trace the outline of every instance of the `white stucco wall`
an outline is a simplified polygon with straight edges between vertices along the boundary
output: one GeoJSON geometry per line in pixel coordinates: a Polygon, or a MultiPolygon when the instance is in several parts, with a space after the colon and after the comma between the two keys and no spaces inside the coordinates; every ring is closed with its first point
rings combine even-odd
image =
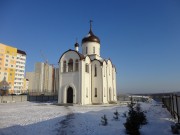
{"type": "Polygon", "coordinates": [[[68,51],[62,56],[59,65],[59,75],[60,73],[59,80],[59,90],[58,103],[67,103],[67,91],[68,87],[72,87],[73,89],[73,103],[81,104],[81,94],[80,90],[81,88],[80,84],[81,80],[80,75],[81,69],[80,67],[81,63],[79,55],[74,51],[68,51]],[[67,69],[65,73],[64,71],[63,73],[63,61],[66,60],[66,64],[67,64],[66,68],[68,69],[68,63],[69,59],[73,59],[73,72],[66,72],[68,71],[67,69]],[[77,71],[75,71],[75,60],[79,59],[79,70],[77,71]]]}
{"type": "Polygon", "coordinates": [[[102,94],[103,94],[102,91],[103,93],[102,82],[102,68],[101,63],[97,60],[95,60],[91,62],[92,66],[92,76],[91,74],[92,80],[92,103],[103,103],[102,100],[103,100],[102,97],[103,99],[102,94]],[[97,76],[95,76],[95,64],[97,68],[97,76]],[[95,88],[97,88],[97,97],[95,97],[95,88]]]}
{"type": "Polygon", "coordinates": [[[107,77],[107,72],[106,68],[107,70],[107,65],[105,61],[103,63],[103,70],[102,68],[103,72],[102,70],[103,85],[103,103],[108,103],[108,92],[107,89],[108,91],[107,87],[107,82],[108,84],[107,80],[108,82],[107,77]]]}
{"type": "Polygon", "coordinates": [[[113,93],[114,95],[113,90],[112,76],[112,64],[110,60],[108,60],[107,63],[107,85],[108,97],[108,101],[113,101],[113,93]]]}
{"type": "MultiPolygon", "coordinates": [[[[59,62],[59,92],[58,103],[67,103],[67,89],[72,86],[73,92],[73,103],[84,105],[87,104],[91,104],[95,103],[99,104],[104,103],[108,103],[112,101],[117,101],[116,86],[116,73],[115,68],[112,64],[111,60],[107,60],[107,61],[100,57],[100,55],[95,54],[93,54],[93,47],[100,49],[100,44],[94,42],[84,43],[83,46],[83,52],[85,57],[82,60],[82,55],[80,59],[80,54],[74,50],[70,50],[64,53],[61,58],[59,62]],[[73,59],[73,70],[72,72],[68,72],[68,65],[69,59],[73,59]],[[75,72],[75,60],[79,59],[77,60],[79,60],[79,70],[75,72]],[[66,72],[63,72],[63,62],[66,61],[66,72]],[[86,69],[86,64],[88,64],[89,68],[89,72],[87,74],[86,69]],[[97,72],[97,76],[95,76],[95,66],[96,64],[97,72]],[[85,46],[88,46],[88,50],[87,54],[85,54],[86,50],[85,46]],[[97,88],[97,97],[95,97],[95,88],[97,88]]],[[[100,50],[99,53],[100,54],[100,50]]]]}
{"type": "Polygon", "coordinates": [[[96,42],[86,42],[82,44],[82,54],[85,55],[90,55],[95,54],[100,56],[100,44],[96,42]],[[93,48],[95,48],[95,53],[93,49],[93,48]],[[86,46],[87,48],[87,54],[86,51],[86,46]]]}
{"type": "Polygon", "coordinates": [[[89,57],[87,56],[83,62],[82,60],[82,104],[91,104],[91,94],[92,96],[91,91],[91,61],[89,57]],[[86,64],[87,64],[89,68],[89,72],[88,74],[85,70],[86,64]]]}
{"type": "Polygon", "coordinates": [[[113,71],[114,75],[113,77],[113,81],[114,95],[114,101],[117,101],[117,95],[116,82],[116,71],[115,67],[113,67],[113,71]]]}

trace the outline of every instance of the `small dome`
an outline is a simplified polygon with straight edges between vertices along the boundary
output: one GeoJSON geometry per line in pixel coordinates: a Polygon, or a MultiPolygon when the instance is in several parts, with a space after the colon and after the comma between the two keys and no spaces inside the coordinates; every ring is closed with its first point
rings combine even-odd
{"type": "Polygon", "coordinates": [[[86,42],[95,42],[100,43],[100,39],[96,36],[94,35],[91,29],[90,30],[87,36],[82,39],[82,44],[86,42]]]}
{"type": "Polygon", "coordinates": [[[77,47],[79,47],[79,44],[76,42],[74,46],[77,47]]]}

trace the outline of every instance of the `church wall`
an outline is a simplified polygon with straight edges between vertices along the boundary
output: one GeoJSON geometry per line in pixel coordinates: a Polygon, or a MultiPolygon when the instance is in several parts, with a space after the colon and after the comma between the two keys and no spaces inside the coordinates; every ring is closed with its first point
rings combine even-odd
{"type": "Polygon", "coordinates": [[[58,103],[67,103],[67,90],[69,86],[73,88],[73,103],[81,104],[81,95],[80,91],[81,87],[80,82],[81,82],[80,77],[81,67],[80,69],[81,61],[79,59],[79,55],[75,52],[74,51],[70,51],[63,55],[60,61],[60,65],[59,74],[60,74],[59,79],[59,92],[58,103]],[[73,71],[69,72],[68,71],[68,63],[69,59],[73,59],[73,71]],[[79,61],[78,68],[79,68],[78,71],[75,71],[75,60],[77,60],[78,59],[79,61]],[[63,61],[66,61],[66,72],[63,72],[63,61]]]}
{"type": "Polygon", "coordinates": [[[83,83],[82,90],[82,104],[91,104],[91,67],[90,58],[88,57],[86,57],[85,61],[82,62],[82,85],[83,83]],[[88,65],[88,71],[90,72],[86,72],[86,65],[88,65]]]}
{"type": "Polygon", "coordinates": [[[107,66],[105,60],[103,63],[103,64],[102,79],[103,77],[103,103],[108,103],[108,92],[107,89],[108,91],[107,86],[107,82],[108,84],[107,79],[107,69],[106,71],[107,66]]]}
{"type": "Polygon", "coordinates": [[[117,101],[117,95],[116,82],[116,71],[114,67],[113,70],[113,74],[114,72],[113,81],[114,95],[114,101],[117,101]]]}
{"type": "Polygon", "coordinates": [[[100,56],[100,44],[95,42],[85,42],[87,43],[83,43],[82,48],[82,54],[85,55],[89,55],[96,54],[100,56]],[[86,46],[87,48],[87,54],[86,51],[86,46]],[[95,50],[92,49],[95,48],[95,50]]]}
{"type": "Polygon", "coordinates": [[[108,60],[107,65],[107,83],[108,81],[107,85],[107,89],[108,93],[107,91],[108,95],[108,99],[109,103],[111,100],[112,102],[114,98],[113,94],[114,96],[113,88],[112,75],[112,64],[110,60],[108,60]]]}
{"type": "Polygon", "coordinates": [[[103,101],[102,97],[103,93],[102,82],[103,84],[102,79],[102,70],[101,63],[99,61],[95,60],[93,61],[92,62],[92,76],[91,74],[92,78],[92,103],[102,103],[103,101]],[[95,76],[95,64],[97,68],[97,76],[95,76]],[[95,92],[96,90],[94,89],[97,89],[97,93],[95,92]]]}
{"type": "Polygon", "coordinates": [[[80,77],[79,79],[79,72],[71,72],[67,73],[64,73],[60,74],[61,78],[64,78],[60,80],[60,89],[61,93],[59,93],[59,97],[60,95],[62,99],[59,101],[62,103],[67,103],[67,91],[68,87],[72,87],[73,89],[73,103],[77,103],[79,104],[81,103],[80,98],[80,94],[79,81],[80,77]]]}

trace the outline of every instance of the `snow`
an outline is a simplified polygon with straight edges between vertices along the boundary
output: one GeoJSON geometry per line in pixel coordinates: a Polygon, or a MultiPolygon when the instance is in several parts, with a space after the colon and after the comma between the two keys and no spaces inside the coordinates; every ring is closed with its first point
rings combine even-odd
{"type": "MultiPolygon", "coordinates": [[[[125,129],[123,123],[125,123],[126,119],[122,114],[128,112],[128,107],[125,105],[90,105],[82,106],[78,105],[70,106],[59,106],[52,103],[19,102],[19,103],[0,104],[0,135],[13,135],[11,134],[20,135],[30,135],[34,134],[43,135],[77,135],[111,135],[109,134],[117,135],[122,134],[120,135],[125,135],[125,129]],[[108,125],[106,126],[101,125],[101,117],[105,114],[108,120],[108,125]],[[113,120],[113,113],[117,110],[120,114],[120,120],[113,120]]],[[[162,108],[162,105],[153,101],[150,103],[141,103],[141,106],[144,111],[146,111],[146,115],[148,120],[148,124],[143,126],[140,130],[142,135],[171,135],[171,124],[173,124],[173,120],[170,114],[166,108],[162,108]]]]}

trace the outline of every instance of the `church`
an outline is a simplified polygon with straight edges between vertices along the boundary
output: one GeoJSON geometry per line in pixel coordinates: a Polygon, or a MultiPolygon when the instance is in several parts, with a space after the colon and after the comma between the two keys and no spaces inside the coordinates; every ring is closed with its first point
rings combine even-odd
{"type": "Polygon", "coordinates": [[[75,50],[68,50],[62,54],[59,60],[59,84],[58,103],[63,104],[69,103],[85,105],[88,104],[106,104],[113,103],[117,101],[116,85],[116,69],[111,60],[109,59],[105,59],[100,56],[100,46],[101,48],[100,39],[96,36],[95,36],[92,30],[92,26],[90,21],[90,30],[88,34],[82,39],[82,43],[81,45],[82,49],[82,53],[79,52],[79,44],[76,42],[74,46],[75,50]]]}

